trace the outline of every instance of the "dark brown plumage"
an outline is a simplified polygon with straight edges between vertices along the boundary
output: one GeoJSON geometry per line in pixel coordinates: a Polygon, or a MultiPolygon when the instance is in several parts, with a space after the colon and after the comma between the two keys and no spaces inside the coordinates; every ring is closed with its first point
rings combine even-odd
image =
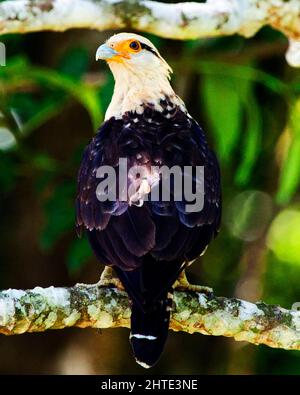
{"type": "MultiPolygon", "coordinates": [[[[162,95],[159,101],[159,109],[150,102],[141,103],[142,111],[127,111],[117,119],[113,116],[106,120],[84,152],[78,179],[78,191],[76,208],[78,229],[86,229],[90,243],[98,260],[106,265],[112,265],[132,300],[131,341],[136,359],[145,367],[151,366],[156,362],[160,355],[167,337],[170,313],[172,286],[179,274],[188,263],[199,256],[218,232],[221,214],[221,199],[219,167],[215,156],[208,146],[203,132],[195,120],[190,117],[184,108],[170,96],[162,95]],[[96,190],[101,179],[95,177],[99,166],[108,165],[116,169],[118,185],[118,168],[119,158],[126,158],[129,165],[141,165],[147,167],[161,165],[172,166],[177,165],[182,169],[186,166],[204,166],[204,206],[201,211],[190,213],[186,211],[185,201],[174,201],[174,185],[170,185],[171,201],[143,201],[141,205],[119,200],[119,193],[115,202],[101,202],[97,199],[96,190]]],[[[133,181],[128,177],[128,185],[133,181]]],[[[198,181],[193,177],[193,185],[198,181]]],[[[161,181],[156,187],[161,187],[161,181]]]]}

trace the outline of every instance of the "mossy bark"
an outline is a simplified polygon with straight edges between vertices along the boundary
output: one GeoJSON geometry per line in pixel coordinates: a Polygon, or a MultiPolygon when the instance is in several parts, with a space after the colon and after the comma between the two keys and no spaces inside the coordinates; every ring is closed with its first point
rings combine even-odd
{"type": "Polygon", "coordinates": [[[287,54],[287,61],[293,66],[300,66],[300,0],[221,0],[223,1],[209,0],[204,3],[184,3],[168,4],[147,0],[24,0],[12,1],[0,2],[0,33],[22,33],[45,30],[52,30],[61,31],[72,28],[93,28],[101,31],[109,29],[134,29],[155,34],[163,37],[177,39],[190,39],[237,34],[247,37],[253,36],[261,27],[269,25],[285,34],[290,39],[290,45],[287,54]]]}
{"type": "MultiPolygon", "coordinates": [[[[51,287],[43,289],[39,287],[25,291],[12,289],[0,292],[0,333],[7,335],[21,334],[25,332],[40,332],[49,329],[62,329],[68,327],[88,327],[99,328],[130,327],[130,303],[125,292],[113,287],[77,285],[71,288],[57,288],[51,287]]],[[[199,333],[208,335],[232,337],[236,340],[241,340],[256,344],[263,344],[273,347],[294,350],[300,350],[300,311],[290,311],[277,306],[267,305],[261,302],[255,304],[236,299],[230,299],[189,291],[175,291],[173,308],[170,329],[192,333],[199,333]]]]}

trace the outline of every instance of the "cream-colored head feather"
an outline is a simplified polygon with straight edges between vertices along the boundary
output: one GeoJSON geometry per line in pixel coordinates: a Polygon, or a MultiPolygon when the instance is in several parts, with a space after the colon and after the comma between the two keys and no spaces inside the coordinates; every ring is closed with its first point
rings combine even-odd
{"type": "Polygon", "coordinates": [[[131,33],[120,33],[114,35],[98,48],[96,55],[96,59],[103,59],[107,62],[115,78],[115,87],[113,97],[105,115],[105,119],[109,119],[113,116],[119,119],[126,111],[135,111],[140,114],[143,110],[143,104],[148,103],[152,103],[158,111],[162,109],[159,104],[160,100],[167,96],[183,107],[182,101],[175,94],[169,81],[172,69],[162,57],[151,41],[139,35],[131,33]]]}

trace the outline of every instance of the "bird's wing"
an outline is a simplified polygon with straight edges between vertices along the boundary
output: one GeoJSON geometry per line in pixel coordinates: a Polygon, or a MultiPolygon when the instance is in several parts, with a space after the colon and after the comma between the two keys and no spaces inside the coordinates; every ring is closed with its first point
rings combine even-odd
{"type": "MultiPolygon", "coordinates": [[[[119,172],[118,165],[120,157],[125,156],[125,152],[121,152],[118,144],[123,124],[114,119],[104,123],[97,134],[85,150],[78,176],[78,186],[76,204],[76,224],[79,235],[83,227],[86,231],[93,249],[100,261],[107,265],[115,265],[125,270],[133,269],[141,264],[141,258],[155,246],[155,225],[152,219],[149,207],[145,204],[141,207],[129,206],[128,202],[120,200],[117,194],[116,201],[98,201],[96,190],[102,179],[97,177],[97,171],[101,165],[113,167],[116,172],[116,185],[119,181],[119,172]]],[[[129,135],[124,144],[126,146],[133,144],[132,139],[129,135]]]]}
{"type": "MultiPolygon", "coordinates": [[[[76,206],[76,225],[79,232],[81,232],[82,227],[92,230],[93,229],[105,229],[110,219],[110,213],[107,207],[98,200],[96,194],[97,185],[98,185],[100,181],[97,177],[97,169],[102,165],[103,154],[100,146],[101,142],[100,137],[98,133],[92,140],[85,150],[83,156],[78,176],[76,206]]],[[[109,125],[104,123],[101,129],[105,132],[109,125]]],[[[115,209],[118,202],[116,202],[111,204],[111,210],[115,209]]]]}
{"type": "MultiPolygon", "coordinates": [[[[201,254],[216,233],[219,226],[221,205],[220,198],[220,180],[218,163],[208,147],[203,133],[198,124],[183,112],[177,111],[168,119],[162,114],[148,109],[141,115],[132,114],[121,120],[112,119],[104,123],[100,131],[87,148],[84,155],[78,178],[77,217],[77,226],[87,228],[89,240],[98,258],[105,264],[112,264],[124,270],[131,270],[141,265],[143,256],[149,252],[155,259],[160,261],[191,260],[201,254]],[[170,184],[171,201],[146,201],[139,207],[121,201],[117,198],[115,202],[101,202],[97,199],[96,190],[100,180],[96,177],[97,168],[102,165],[112,165],[116,170],[118,183],[118,162],[120,157],[129,158],[130,163],[137,158],[139,163],[155,165],[159,163],[170,167],[174,165],[185,166],[204,166],[204,204],[202,210],[192,213],[187,212],[185,201],[179,202],[174,200],[174,186],[170,184]]],[[[192,176],[193,186],[197,181],[197,177],[192,176]]]]}
{"type": "MultiPolygon", "coordinates": [[[[184,180],[190,178],[193,191],[199,183],[204,183],[203,208],[190,213],[187,208],[191,203],[184,198],[184,192],[182,201],[175,201],[167,202],[150,202],[157,233],[156,238],[156,244],[152,254],[157,258],[170,261],[183,255],[187,260],[193,260],[203,252],[213,237],[215,237],[219,229],[221,214],[221,199],[220,172],[218,162],[214,154],[208,147],[204,133],[198,124],[184,113],[177,113],[168,127],[175,134],[169,140],[165,137],[161,147],[161,152],[164,153],[162,161],[170,167],[179,163],[183,170],[184,180]],[[200,175],[194,172],[186,174],[186,166],[203,166],[203,171],[200,175]]],[[[171,194],[175,194],[174,188],[171,184],[171,194]]]]}

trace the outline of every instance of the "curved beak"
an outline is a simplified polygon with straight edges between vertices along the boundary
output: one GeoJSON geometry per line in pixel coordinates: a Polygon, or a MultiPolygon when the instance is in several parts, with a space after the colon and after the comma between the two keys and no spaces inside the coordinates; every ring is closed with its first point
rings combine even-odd
{"type": "Polygon", "coordinates": [[[118,52],[113,49],[106,44],[101,44],[103,45],[99,46],[96,52],[96,61],[100,59],[103,60],[111,59],[112,58],[117,55],[118,55],[118,52]]]}

